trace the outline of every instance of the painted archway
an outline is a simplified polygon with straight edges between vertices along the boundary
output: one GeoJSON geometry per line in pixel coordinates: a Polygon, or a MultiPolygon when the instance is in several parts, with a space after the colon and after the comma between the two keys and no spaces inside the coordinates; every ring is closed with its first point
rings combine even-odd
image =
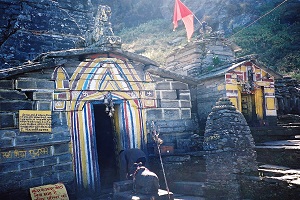
{"type": "Polygon", "coordinates": [[[103,103],[104,96],[109,92],[112,96],[113,102],[119,106],[118,112],[114,115],[117,126],[116,130],[119,143],[118,149],[139,148],[143,148],[146,143],[146,135],[143,105],[145,107],[144,99],[149,105],[149,99],[144,98],[146,79],[146,74],[142,79],[128,60],[124,59],[101,57],[94,56],[80,63],[70,79],[70,100],[68,106],[69,123],[72,139],[72,145],[74,168],[77,187],[80,190],[87,190],[91,192],[98,192],[100,189],[100,178],[97,154],[94,150],[96,148],[95,137],[95,127],[92,109],[94,103],[103,103]]]}

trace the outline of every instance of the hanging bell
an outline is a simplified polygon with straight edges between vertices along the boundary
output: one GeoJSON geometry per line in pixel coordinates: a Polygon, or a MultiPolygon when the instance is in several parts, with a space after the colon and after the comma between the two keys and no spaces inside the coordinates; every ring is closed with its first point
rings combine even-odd
{"type": "Polygon", "coordinates": [[[113,106],[111,108],[111,112],[114,112],[115,110],[113,106]]]}
{"type": "Polygon", "coordinates": [[[109,104],[111,108],[112,107],[114,106],[114,105],[113,101],[111,100],[109,104]]]}
{"type": "Polygon", "coordinates": [[[104,102],[102,102],[106,105],[110,104],[109,103],[108,100],[106,96],[104,96],[104,102]]]}
{"type": "Polygon", "coordinates": [[[109,112],[110,110],[108,106],[106,106],[105,112],[109,112]]]}
{"type": "Polygon", "coordinates": [[[114,116],[113,115],[112,111],[110,110],[109,114],[107,115],[110,117],[114,116]]]}

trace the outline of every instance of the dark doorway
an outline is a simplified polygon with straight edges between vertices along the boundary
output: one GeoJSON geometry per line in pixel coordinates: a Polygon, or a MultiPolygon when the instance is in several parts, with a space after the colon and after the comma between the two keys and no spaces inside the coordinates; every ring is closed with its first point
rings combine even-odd
{"type": "Polygon", "coordinates": [[[109,189],[113,187],[113,182],[117,181],[118,177],[118,174],[115,150],[116,146],[112,119],[108,115],[105,111],[105,105],[101,104],[94,104],[94,114],[95,124],[96,140],[97,146],[98,160],[100,171],[101,192],[104,189],[109,189]]]}
{"type": "Polygon", "coordinates": [[[244,116],[249,126],[254,126],[255,122],[256,121],[257,121],[256,109],[255,104],[255,96],[251,94],[242,94],[242,113],[244,116]]]}

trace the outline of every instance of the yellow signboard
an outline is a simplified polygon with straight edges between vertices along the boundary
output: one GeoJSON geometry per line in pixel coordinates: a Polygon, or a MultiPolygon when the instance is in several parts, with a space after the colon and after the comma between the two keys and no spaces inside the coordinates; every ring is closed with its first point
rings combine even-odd
{"type": "Polygon", "coordinates": [[[52,199],[59,200],[69,200],[69,198],[65,187],[64,184],[60,183],[56,183],[58,184],[53,184],[47,185],[31,188],[30,187],[30,191],[31,199],[34,200],[54,200],[52,199]]]}
{"type": "Polygon", "coordinates": [[[47,111],[29,110],[19,110],[19,128],[20,132],[51,132],[51,111],[47,111]]]}

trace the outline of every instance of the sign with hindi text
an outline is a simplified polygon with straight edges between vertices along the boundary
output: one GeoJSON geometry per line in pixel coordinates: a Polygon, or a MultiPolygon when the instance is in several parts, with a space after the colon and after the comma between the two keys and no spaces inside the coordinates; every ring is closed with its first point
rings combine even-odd
{"type": "Polygon", "coordinates": [[[20,132],[51,132],[51,111],[28,110],[19,110],[19,128],[20,132]]]}
{"type": "Polygon", "coordinates": [[[63,183],[56,183],[58,184],[53,184],[30,188],[30,192],[31,198],[33,200],[54,200],[52,199],[59,200],[69,200],[69,198],[65,187],[63,183]]]}

